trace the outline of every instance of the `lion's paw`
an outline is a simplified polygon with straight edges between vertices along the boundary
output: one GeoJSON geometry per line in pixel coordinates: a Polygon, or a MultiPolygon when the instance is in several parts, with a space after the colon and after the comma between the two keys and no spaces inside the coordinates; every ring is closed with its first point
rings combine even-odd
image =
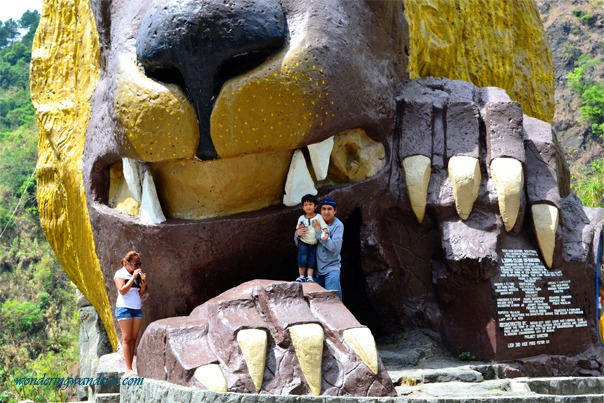
{"type": "Polygon", "coordinates": [[[337,292],[327,291],[313,283],[276,282],[265,280],[256,280],[243,284],[224,293],[194,309],[190,316],[164,319],[151,323],[142,337],[138,350],[138,369],[141,376],[163,380],[178,384],[225,392],[287,394],[377,396],[394,396],[396,391],[378,356],[374,339],[370,330],[359,323],[340,301],[337,292]]]}

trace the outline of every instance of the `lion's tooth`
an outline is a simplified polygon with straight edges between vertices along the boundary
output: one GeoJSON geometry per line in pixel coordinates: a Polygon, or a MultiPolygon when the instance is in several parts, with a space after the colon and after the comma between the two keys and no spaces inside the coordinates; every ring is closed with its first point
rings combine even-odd
{"type": "Polygon", "coordinates": [[[470,216],[474,203],[477,198],[480,186],[481,176],[479,162],[478,158],[463,156],[454,156],[449,160],[448,167],[449,176],[451,181],[456,208],[458,214],[462,220],[466,220],[470,216]]]}
{"type": "Polygon", "coordinates": [[[521,162],[513,158],[501,157],[493,159],[490,164],[491,174],[497,193],[499,209],[506,231],[510,231],[514,227],[519,213],[521,197],[524,190],[524,179],[523,170],[521,162]]]}
{"type": "Polygon", "coordinates": [[[307,146],[309,152],[310,158],[317,181],[323,181],[327,176],[330,161],[330,157],[334,144],[334,137],[332,136],[319,143],[313,144],[307,146]]]}
{"type": "Polygon", "coordinates": [[[531,208],[533,224],[538,245],[546,265],[548,268],[552,268],[556,233],[559,223],[559,213],[557,207],[547,204],[534,204],[531,208]]]}
{"type": "Polygon", "coordinates": [[[299,204],[302,197],[307,194],[317,195],[317,191],[308,169],[305,158],[300,150],[296,150],[293,154],[285,185],[285,190],[283,198],[283,204],[287,206],[294,206],[299,204]]]}
{"type": "Polygon", "coordinates": [[[403,160],[403,169],[404,171],[408,197],[409,197],[412,209],[420,225],[424,219],[427,199],[428,188],[431,175],[431,161],[428,157],[421,155],[409,156],[403,160]]]}
{"type": "Polygon", "coordinates": [[[141,168],[140,163],[134,160],[127,158],[122,158],[123,174],[128,188],[134,200],[140,203],[141,201],[141,195],[142,189],[141,182],[141,168]]]}
{"type": "Polygon", "coordinates": [[[143,168],[143,181],[140,212],[140,221],[147,224],[159,224],[167,220],[166,219],[161,208],[153,178],[148,169],[143,168]]]}

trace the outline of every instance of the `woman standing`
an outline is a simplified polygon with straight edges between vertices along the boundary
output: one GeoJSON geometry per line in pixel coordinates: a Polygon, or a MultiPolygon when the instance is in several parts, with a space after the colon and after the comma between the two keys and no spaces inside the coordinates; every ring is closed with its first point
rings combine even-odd
{"type": "Polygon", "coordinates": [[[126,368],[126,376],[137,376],[136,372],[132,367],[136,341],[142,324],[142,319],[141,298],[144,294],[146,290],[146,276],[142,273],[140,255],[135,251],[129,251],[121,261],[122,268],[115,273],[114,279],[118,292],[116,304],[116,317],[120,326],[122,337],[122,345],[126,368]]]}

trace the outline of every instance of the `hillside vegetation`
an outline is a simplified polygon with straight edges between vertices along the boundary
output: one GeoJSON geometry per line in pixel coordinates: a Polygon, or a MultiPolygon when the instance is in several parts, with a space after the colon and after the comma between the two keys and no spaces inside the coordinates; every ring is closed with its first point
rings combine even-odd
{"type": "Polygon", "coordinates": [[[40,228],[36,199],[35,171],[37,152],[37,128],[29,91],[29,70],[32,40],[41,15],[36,11],[25,13],[19,21],[10,20],[0,23],[0,402],[14,402],[27,399],[37,401],[68,401],[72,396],[72,390],[61,391],[53,386],[16,386],[15,377],[66,377],[77,371],[78,353],[78,323],[75,288],[57,262],[40,228]]]}
{"type": "Polygon", "coordinates": [[[604,140],[604,63],[604,0],[536,0],[546,30],[554,61],[555,91],[556,110],[553,125],[562,146],[566,152],[573,176],[572,187],[586,206],[604,206],[604,155],[602,147],[604,140]]]}

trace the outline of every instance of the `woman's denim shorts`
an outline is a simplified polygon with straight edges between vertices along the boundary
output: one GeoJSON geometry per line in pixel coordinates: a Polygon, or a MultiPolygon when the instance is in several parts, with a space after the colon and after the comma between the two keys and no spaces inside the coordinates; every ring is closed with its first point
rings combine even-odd
{"type": "Polygon", "coordinates": [[[117,307],[115,313],[118,321],[123,320],[128,320],[138,318],[142,318],[142,310],[140,309],[134,309],[122,307],[117,307]]]}

